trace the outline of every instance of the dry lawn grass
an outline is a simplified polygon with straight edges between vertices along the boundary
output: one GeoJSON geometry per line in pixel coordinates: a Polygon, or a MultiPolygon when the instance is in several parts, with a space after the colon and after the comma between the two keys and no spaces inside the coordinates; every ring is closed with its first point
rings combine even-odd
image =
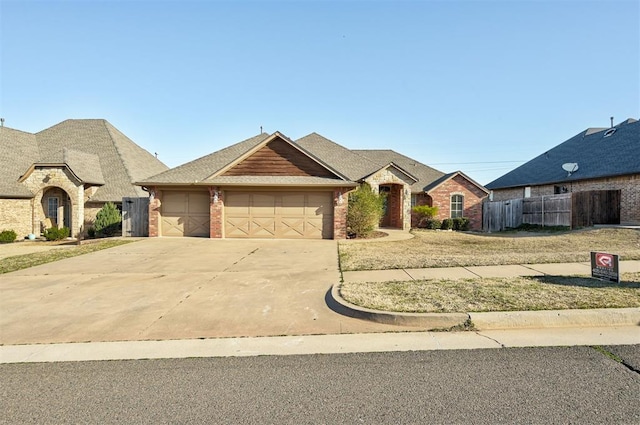
{"type": "Polygon", "coordinates": [[[375,283],[345,283],[341,285],[340,292],[344,299],[359,306],[385,311],[408,312],[472,312],[607,308],[640,307],[640,273],[628,273],[622,275],[620,284],[604,282],[585,277],[566,277],[556,276],[443,280],[430,280],[375,283]]]}
{"type": "Polygon", "coordinates": [[[483,234],[422,230],[414,231],[415,239],[393,242],[380,241],[360,243],[341,242],[339,246],[341,267],[343,271],[364,270],[469,266],[523,264],[566,262],[585,262],[590,261],[589,251],[601,251],[619,254],[623,260],[640,259],[640,230],[604,228],[555,233],[515,233],[483,234]]]}
{"type": "MultiPolygon", "coordinates": [[[[47,251],[8,257],[0,260],[0,274],[7,273],[35,266],[97,251],[129,243],[134,242],[133,240],[106,240],[85,245],[63,248],[65,249],[52,249],[47,251]]],[[[63,244],[60,242],[50,242],[49,245],[58,245],[63,244]]],[[[40,244],[48,244],[45,242],[37,242],[40,244]]]]}

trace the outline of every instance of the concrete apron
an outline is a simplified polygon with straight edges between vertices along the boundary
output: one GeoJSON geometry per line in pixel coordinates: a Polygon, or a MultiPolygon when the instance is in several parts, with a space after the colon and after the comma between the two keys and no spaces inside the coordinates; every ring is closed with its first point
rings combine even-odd
{"type": "Polygon", "coordinates": [[[360,333],[417,330],[415,326],[402,326],[372,322],[338,314],[328,306],[330,287],[339,280],[336,241],[260,240],[216,240],[192,238],[153,238],[0,276],[0,344],[24,344],[105,341],[120,341],[260,336],[360,333]]]}

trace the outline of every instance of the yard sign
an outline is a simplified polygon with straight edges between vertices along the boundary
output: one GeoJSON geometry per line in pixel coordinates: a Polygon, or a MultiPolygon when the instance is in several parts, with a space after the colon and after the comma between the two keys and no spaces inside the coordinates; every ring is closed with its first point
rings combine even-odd
{"type": "Polygon", "coordinates": [[[602,280],[620,283],[619,262],[619,255],[597,252],[591,252],[591,263],[592,277],[602,280]]]}

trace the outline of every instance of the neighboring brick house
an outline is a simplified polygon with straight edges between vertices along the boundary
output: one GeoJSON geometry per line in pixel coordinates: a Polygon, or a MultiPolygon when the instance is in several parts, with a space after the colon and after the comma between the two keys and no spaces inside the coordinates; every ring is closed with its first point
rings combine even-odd
{"type": "Polygon", "coordinates": [[[92,224],[98,211],[108,201],[121,205],[123,197],[148,197],[147,193],[131,183],[166,170],[166,166],[151,154],[133,142],[108,122],[101,119],[83,119],[79,120],[67,120],[35,134],[4,127],[0,127],[0,230],[14,230],[21,239],[29,234],[40,235],[45,223],[69,227],[72,236],[77,237],[83,229],[92,224]]]}
{"type": "Polygon", "coordinates": [[[582,132],[486,185],[492,192],[491,199],[496,201],[556,194],[597,190],[620,190],[620,224],[640,225],[640,122],[631,118],[611,128],[590,128],[582,132]]]}
{"type": "Polygon", "coordinates": [[[342,239],[347,236],[346,216],[348,195],[359,183],[368,182],[374,190],[387,193],[386,211],[380,226],[409,230],[412,224],[412,204],[438,205],[442,218],[459,215],[470,217],[472,229],[481,229],[480,204],[489,192],[460,172],[447,175],[391,150],[350,150],[315,133],[294,141],[278,132],[271,134],[263,133],[193,161],[138,182],[150,193],[149,236],[196,236],[218,238],[309,238],[342,239]]]}

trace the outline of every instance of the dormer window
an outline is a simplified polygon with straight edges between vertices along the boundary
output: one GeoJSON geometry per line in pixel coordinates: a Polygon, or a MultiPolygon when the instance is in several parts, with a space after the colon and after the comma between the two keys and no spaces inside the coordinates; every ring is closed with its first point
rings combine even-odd
{"type": "Polygon", "coordinates": [[[605,132],[603,137],[608,137],[615,133],[616,129],[617,128],[611,128],[606,131],[605,132]]]}

